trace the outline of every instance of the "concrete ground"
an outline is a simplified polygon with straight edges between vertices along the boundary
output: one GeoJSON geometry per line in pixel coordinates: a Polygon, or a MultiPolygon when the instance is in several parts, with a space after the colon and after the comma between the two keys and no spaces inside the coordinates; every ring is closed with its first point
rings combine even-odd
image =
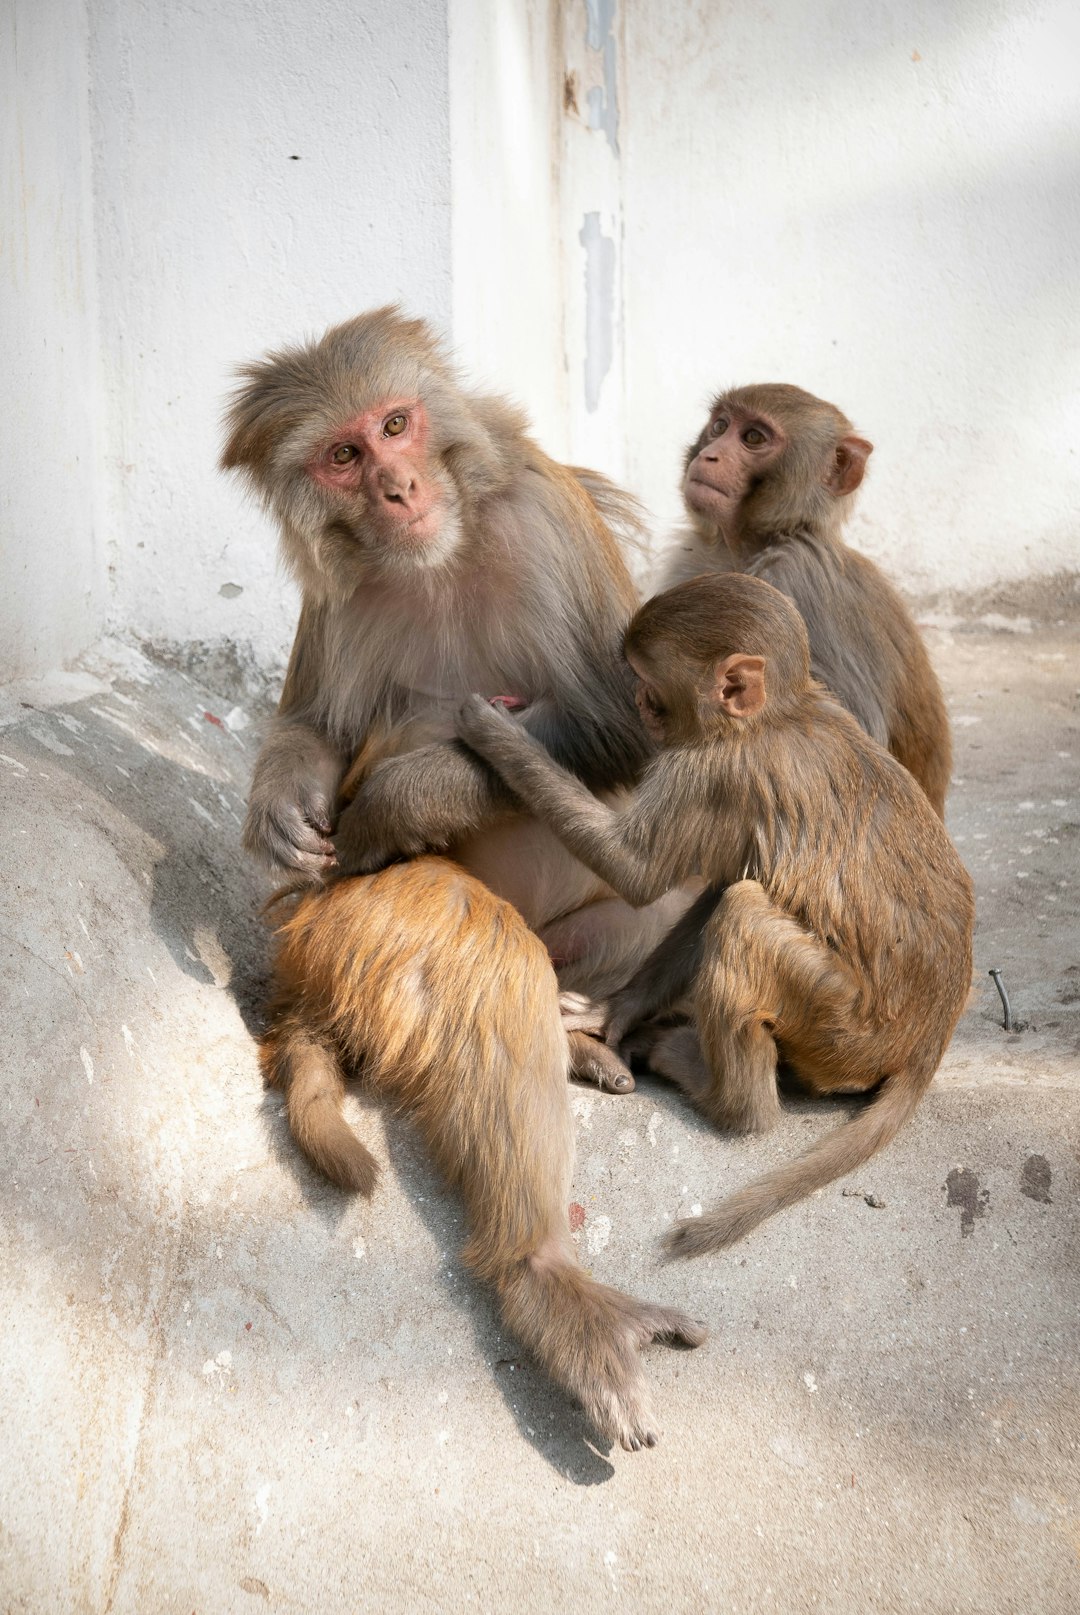
{"type": "Polygon", "coordinates": [[[979,888],[976,989],[951,1051],[913,1126],[865,1171],[781,1216],[728,1255],[678,1265],[658,1261],[658,1238],[673,1217],[710,1202],[835,1123],[840,1106],[792,1104],[774,1137],[746,1142],[715,1135],[658,1081],[623,1099],[575,1089],[582,1254],[599,1278],[689,1307],[713,1327],[701,1351],[647,1354],[665,1435],[653,1453],[608,1452],[499,1326],[489,1296],[462,1271],[460,1204],[438,1183],[406,1124],[350,1098],[388,1168],[373,1204],[356,1203],[316,1179],[289,1142],[277,1097],[263,1095],[253,1051],[267,943],[253,912],[263,888],[238,851],[238,829],[256,738],[222,674],[201,683],[114,646],[79,673],[4,692],[0,721],[3,991],[0,1168],[0,1610],[41,1612],[511,1610],[1062,1612],[1080,1609],[1077,1196],[1080,1185],[1080,625],[1031,626],[991,612],[980,626],[941,626],[929,636],[950,697],[958,753],[950,822],[979,888]],[[1022,1030],[1004,1033],[988,966],[1000,965],[1022,1030]]]}

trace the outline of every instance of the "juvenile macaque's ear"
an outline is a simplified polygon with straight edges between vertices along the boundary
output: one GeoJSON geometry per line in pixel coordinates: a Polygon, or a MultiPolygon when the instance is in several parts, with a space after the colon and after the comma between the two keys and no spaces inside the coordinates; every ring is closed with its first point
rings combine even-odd
{"type": "Polygon", "coordinates": [[[766,703],[765,672],[766,661],[764,657],[735,654],[722,661],[716,669],[715,698],[718,705],[730,715],[741,717],[750,716],[762,709],[766,703]]]}
{"type": "Polygon", "coordinates": [[[825,484],[829,491],[837,495],[846,495],[854,492],[862,482],[868,458],[873,451],[873,445],[868,441],[851,434],[843,438],[836,447],[833,464],[829,467],[825,479],[825,484]]]}

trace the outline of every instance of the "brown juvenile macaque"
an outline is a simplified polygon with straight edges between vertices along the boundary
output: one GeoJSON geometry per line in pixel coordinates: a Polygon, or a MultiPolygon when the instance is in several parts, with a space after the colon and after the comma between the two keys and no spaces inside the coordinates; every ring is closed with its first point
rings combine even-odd
{"type": "Polygon", "coordinates": [[[685,455],[683,493],[692,531],[680,535],[661,568],[662,587],[707,572],[742,572],[764,578],[796,602],[808,629],[812,672],[875,740],[888,749],[918,780],[938,814],[942,816],[951,768],[951,738],[941,689],[910,611],[878,566],[845,544],[841,535],[872,448],[838,409],[791,385],[761,384],[728,391],[716,398],[703,431],[685,455]]]}
{"type": "Polygon", "coordinates": [[[656,1338],[697,1346],[705,1337],[705,1328],[676,1309],[645,1303],[594,1281],[577,1262],[567,1220],[574,1138],[557,984],[544,948],[511,906],[447,859],[426,857],[305,893],[280,929],[269,1029],[260,1043],[266,1080],[284,1091],[292,1131],[311,1160],[340,1187],[372,1193],[377,1163],[341,1114],[344,1074],[358,1071],[368,1087],[410,1114],[442,1170],[463,1191],[471,1227],[464,1259],[497,1293],[505,1322],[559,1384],[579,1399],[599,1431],[630,1449],[655,1445],[657,1430],[637,1351],[656,1338]]]}
{"type": "MultiPolygon", "coordinates": [[[[223,467],[240,470],[278,520],[284,557],[303,588],[302,610],[276,722],[257,759],[244,834],[247,849],[298,880],[369,870],[428,849],[446,850],[517,907],[550,948],[565,985],[601,997],[628,977],[687,904],[682,894],[666,894],[649,914],[635,915],[537,823],[523,816],[498,778],[452,737],[460,698],[476,688],[527,709],[523,721],[565,765],[596,790],[632,785],[648,754],[619,655],[620,636],[637,600],[615,536],[638,530],[633,503],[599,476],[555,464],[527,435],[522,415],[507,402],[463,389],[427,325],[383,308],[330,329],[322,338],[246,366],[228,412],[223,467]],[[337,795],[349,763],[363,749],[351,804],[337,818],[337,795]],[[370,741],[388,736],[413,737],[406,755],[381,756],[370,741]]],[[[625,1090],[633,1080],[613,1055],[589,1045],[606,1085],[625,1090]]]]}
{"type": "Polygon", "coordinates": [[[973,906],[971,882],[929,799],[908,773],[812,680],[806,628],[790,599],[757,577],[733,574],[689,580],[644,604],[624,638],[643,722],[661,747],[630,805],[617,814],[595,800],[510,719],[474,695],[459,715],[459,732],[598,874],[631,903],[644,903],[692,871],[723,892],[706,927],[694,992],[695,1025],[661,1032],[649,1059],[719,1125],[739,1130],[767,1129],[780,1115],[776,1076],[779,1054],[813,1094],[877,1093],[854,1119],[703,1217],[678,1223],[671,1237],[672,1248],[687,1255],[723,1248],[775,1212],[862,1163],[890,1140],[913,1112],[936,1069],[970,989],[973,906]]]}

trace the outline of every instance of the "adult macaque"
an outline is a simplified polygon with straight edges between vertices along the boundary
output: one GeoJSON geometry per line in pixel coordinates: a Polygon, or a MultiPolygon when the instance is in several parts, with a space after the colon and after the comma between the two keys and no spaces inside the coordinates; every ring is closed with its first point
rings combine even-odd
{"type": "Polygon", "coordinates": [[[791,600],[761,579],[734,574],[689,580],[646,603],[626,631],[625,654],[639,681],[636,699],[646,728],[661,747],[631,804],[616,814],[591,796],[508,717],[474,695],[461,710],[459,732],[604,880],[633,904],[643,904],[692,871],[723,891],[704,933],[704,955],[694,989],[695,1025],[661,1033],[649,1059],[719,1125],[744,1131],[768,1128],[780,1115],[776,1078],[778,1052],[814,1094],[878,1092],[870,1105],[791,1164],[776,1169],[705,1216],[677,1224],[671,1245],[686,1255],[723,1248],[775,1212],[862,1163],[890,1140],[915,1109],[942,1056],[970,987],[973,904],[970,878],[921,787],[811,678],[807,631],[791,600]]]}
{"type": "MultiPolygon", "coordinates": [[[[248,365],[228,412],[223,467],[241,471],[279,521],[284,558],[303,586],[302,611],[276,723],[257,760],[244,833],[246,848],[295,879],[374,870],[398,856],[445,848],[518,908],[547,944],[568,985],[602,995],[625,979],[686,905],[680,894],[666,895],[648,916],[634,915],[537,824],[524,818],[497,777],[452,738],[460,698],[475,688],[527,708],[525,725],[592,789],[633,783],[648,755],[619,656],[620,635],[637,599],[614,534],[636,528],[633,503],[601,478],[554,464],[527,435],[522,415],[505,401],[463,390],[428,327],[384,308],[336,326],[317,341],[248,365]],[[336,818],[337,794],[348,764],[362,747],[366,754],[351,804],[336,818]],[[372,735],[412,735],[414,749],[373,763],[372,735]]],[[[609,1086],[634,1086],[622,1067],[609,1086]]]]}
{"type": "Polygon", "coordinates": [[[268,1081],[285,1091],[291,1130],[312,1161],[341,1187],[372,1193],[377,1163],[341,1115],[344,1071],[359,1070],[368,1086],[410,1113],[444,1173],[464,1192],[471,1234],[464,1257],[478,1276],[495,1286],[505,1322],[559,1384],[579,1398],[598,1430],[630,1449],[654,1445],[658,1434],[637,1352],[655,1338],[700,1345],[705,1328],[678,1310],[643,1302],[595,1282],[577,1262],[567,1218],[574,1139],[557,984],[545,951],[512,907],[445,858],[422,858],[304,895],[280,931],[275,996],[260,1053],[268,1081]]]}
{"type": "Polygon", "coordinates": [[[846,545],[841,534],[873,448],[835,407],[791,385],[765,383],[720,394],[697,441],[685,453],[683,495],[692,526],[666,557],[661,573],[664,586],[707,572],[742,572],[764,578],[796,602],[808,629],[812,672],[875,740],[884,746],[917,778],[938,814],[942,816],[951,768],[951,738],[941,690],[911,613],[878,566],[846,545]]]}

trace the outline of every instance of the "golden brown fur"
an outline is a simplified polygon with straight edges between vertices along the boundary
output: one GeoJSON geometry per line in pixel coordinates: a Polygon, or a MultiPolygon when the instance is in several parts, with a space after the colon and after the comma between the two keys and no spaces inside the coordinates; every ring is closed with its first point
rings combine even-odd
{"type": "Polygon", "coordinates": [[[358,1072],[369,1088],[410,1114],[443,1172],[464,1194],[471,1230],[464,1257],[477,1275],[495,1287],[506,1322],[560,1385],[580,1399],[599,1430],[630,1448],[654,1444],[656,1428],[637,1352],[658,1337],[698,1344],[703,1328],[676,1310],[646,1304],[595,1282],[578,1265],[567,1222],[574,1130],[566,1081],[567,1054],[555,979],[541,944],[511,907],[446,859],[426,857],[301,896],[295,911],[280,927],[270,1024],[260,1051],[266,1079],[285,1093],[291,1129],[312,1162],[341,1187],[372,1193],[377,1163],[340,1114],[345,1073],[358,1072]]]}
{"type": "Polygon", "coordinates": [[[794,600],[807,624],[813,673],[879,743],[885,746],[919,781],[938,814],[942,816],[951,770],[951,737],[942,692],[911,613],[881,569],[843,542],[843,530],[873,445],[854,435],[851,423],[836,407],[787,384],[765,384],[730,390],[714,400],[706,426],[685,455],[683,488],[691,527],[676,538],[660,570],[664,587],[705,572],[745,572],[765,579],[794,600]],[[772,440],[737,454],[732,433],[759,424],[772,440]],[[713,497],[711,486],[723,486],[730,498],[713,497]],[[731,426],[715,437],[714,426],[726,422],[731,426]]]}
{"type": "MultiPolygon", "coordinates": [[[[720,1248],[775,1211],[862,1162],[889,1139],[915,1107],[938,1065],[970,988],[973,908],[970,878],[921,788],[809,675],[809,647],[802,619],[786,596],[757,578],[733,574],[692,579],[645,604],[625,637],[645,714],[663,731],[664,743],[629,807],[615,815],[588,795],[510,720],[474,698],[463,707],[458,730],[598,874],[632,903],[642,903],[693,871],[720,894],[705,930],[704,959],[694,987],[696,1026],[662,1034],[651,1056],[654,1068],[671,1077],[720,1125],[743,1129],[769,1126],[779,1114],[776,1081],[778,1051],[816,1094],[881,1091],[869,1108],[794,1164],[780,1168],[709,1215],[679,1225],[673,1243],[684,1253],[720,1248]]],[[[640,1000],[624,1026],[657,1007],[640,1000]]]]}

